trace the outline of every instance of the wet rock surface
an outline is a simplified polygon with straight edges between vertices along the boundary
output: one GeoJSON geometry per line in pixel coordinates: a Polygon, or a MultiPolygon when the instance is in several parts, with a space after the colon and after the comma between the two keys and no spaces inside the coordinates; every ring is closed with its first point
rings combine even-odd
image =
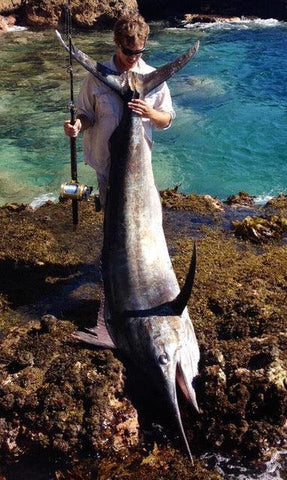
{"type": "Polygon", "coordinates": [[[94,325],[99,308],[101,291],[100,266],[103,214],[94,212],[93,204],[80,203],[80,223],[76,233],[72,231],[70,205],[48,203],[35,211],[23,205],[9,205],[0,209],[1,236],[0,241],[0,262],[1,276],[0,305],[1,350],[0,361],[0,473],[6,480],[31,478],[40,479],[154,479],[183,479],[220,479],[218,473],[207,471],[200,458],[207,451],[231,456],[247,463],[259,463],[286,442],[286,390],[287,256],[284,233],[255,244],[250,237],[236,236],[232,226],[233,221],[243,221],[247,215],[265,219],[272,213],[285,219],[286,199],[281,196],[264,207],[235,203],[230,205],[214,200],[167,191],[163,193],[165,231],[175,270],[180,283],[184,281],[195,237],[197,242],[198,258],[196,280],[189,308],[201,350],[200,373],[195,383],[201,414],[195,413],[181,397],[180,402],[185,428],[196,462],[191,469],[169,415],[158,394],[149,389],[148,381],[127,365],[119,353],[104,349],[93,349],[76,342],[71,335],[75,329],[94,325]]]}
{"type": "Polygon", "coordinates": [[[73,326],[69,322],[61,321],[50,315],[45,315],[40,322],[30,322],[25,326],[14,328],[1,344],[1,381],[0,410],[5,414],[2,418],[1,450],[9,458],[15,458],[39,448],[66,455],[79,454],[84,448],[92,454],[112,449],[116,451],[137,443],[138,429],[137,415],[129,400],[123,396],[124,380],[124,370],[122,364],[107,350],[95,353],[84,348],[72,341],[73,326]]]}

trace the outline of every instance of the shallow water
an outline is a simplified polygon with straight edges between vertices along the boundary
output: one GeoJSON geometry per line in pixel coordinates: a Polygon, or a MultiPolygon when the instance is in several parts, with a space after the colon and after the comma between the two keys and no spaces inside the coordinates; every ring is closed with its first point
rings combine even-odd
{"type": "MultiPolygon", "coordinates": [[[[197,24],[184,29],[166,29],[154,24],[145,58],[151,65],[158,66],[169,61],[199,39],[202,45],[196,57],[180,72],[169,81],[177,116],[169,131],[156,132],[153,157],[155,177],[160,189],[178,184],[183,192],[207,193],[223,199],[239,191],[246,191],[261,198],[286,191],[287,164],[285,160],[287,151],[286,140],[287,24],[270,20],[229,24],[197,24]]],[[[31,32],[27,30],[11,32],[1,36],[0,60],[3,67],[0,77],[1,102],[0,107],[0,204],[7,202],[32,202],[36,205],[45,198],[57,199],[60,182],[70,180],[69,141],[63,134],[62,123],[69,115],[69,78],[67,72],[67,56],[58,44],[53,32],[31,32]]],[[[101,62],[113,53],[112,33],[74,33],[75,44],[101,62]]],[[[83,164],[81,145],[78,141],[79,181],[96,186],[94,171],[83,164]]],[[[75,66],[75,94],[85,74],[81,66],[75,66]]]]}
{"type": "Polygon", "coordinates": [[[202,458],[207,467],[214,469],[224,478],[231,480],[286,480],[287,462],[287,450],[280,450],[273,453],[270,457],[270,459],[261,465],[256,467],[252,467],[237,463],[230,458],[206,454],[202,458]]]}

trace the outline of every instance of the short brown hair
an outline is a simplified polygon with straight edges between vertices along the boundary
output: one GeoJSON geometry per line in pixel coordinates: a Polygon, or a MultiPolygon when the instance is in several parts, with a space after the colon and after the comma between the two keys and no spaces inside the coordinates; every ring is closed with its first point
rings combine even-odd
{"type": "Polygon", "coordinates": [[[133,14],[129,15],[125,15],[119,18],[116,23],[114,27],[114,38],[116,42],[120,43],[124,40],[129,44],[139,41],[139,40],[145,43],[149,34],[150,30],[149,26],[141,15],[137,14],[133,14]]]}

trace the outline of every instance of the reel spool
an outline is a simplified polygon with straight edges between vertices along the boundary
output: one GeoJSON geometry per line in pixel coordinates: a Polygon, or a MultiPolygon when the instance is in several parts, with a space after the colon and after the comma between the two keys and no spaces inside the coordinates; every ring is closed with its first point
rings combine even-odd
{"type": "Polygon", "coordinates": [[[80,201],[83,200],[87,201],[89,200],[93,190],[93,187],[82,184],[80,184],[76,182],[65,182],[61,184],[60,191],[59,200],[62,201],[69,199],[80,201]]]}

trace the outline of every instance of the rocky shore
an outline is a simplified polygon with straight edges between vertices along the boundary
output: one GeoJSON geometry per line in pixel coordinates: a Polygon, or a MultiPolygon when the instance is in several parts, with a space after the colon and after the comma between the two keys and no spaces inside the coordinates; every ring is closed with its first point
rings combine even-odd
{"type": "Polygon", "coordinates": [[[48,203],[36,210],[24,205],[8,205],[0,208],[1,236],[0,262],[1,274],[0,307],[1,350],[0,363],[0,476],[3,480],[42,479],[153,480],[213,480],[222,478],[209,466],[209,471],[202,457],[205,453],[226,456],[260,470],[274,452],[286,446],[287,327],[287,249],[286,238],[287,198],[283,194],[263,207],[254,205],[254,199],[245,193],[230,197],[225,204],[208,196],[183,195],[175,189],[162,192],[165,231],[175,270],[181,283],[184,279],[194,240],[197,241],[198,259],[196,280],[189,308],[200,346],[201,360],[196,385],[200,414],[196,413],[180,398],[183,420],[194,456],[194,467],[190,465],[170,418],[169,411],[139,372],[133,370],[118,353],[103,349],[93,349],[79,343],[71,337],[73,330],[94,324],[100,302],[100,260],[103,214],[95,212],[92,203],[80,203],[80,223],[76,233],[72,231],[69,203],[60,204],[48,203]]]}
{"type": "MultiPolygon", "coordinates": [[[[83,2],[79,0],[72,0],[72,7],[73,25],[78,28],[93,29],[111,28],[120,14],[127,10],[131,11],[139,10],[141,14],[149,20],[161,20],[168,21],[172,25],[184,25],[188,18],[193,22],[198,21],[210,22],[217,21],[232,21],[243,16],[266,18],[275,18],[281,20],[287,20],[287,0],[277,0],[270,4],[266,2],[251,2],[247,0],[240,2],[234,0],[227,2],[217,0],[191,1],[187,0],[176,4],[170,0],[116,0],[112,2],[105,0],[98,1],[90,0],[83,2]]],[[[0,0],[0,31],[6,32],[15,24],[32,28],[40,29],[59,26],[65,23],[65,8],[68,0],[0,0]]]]}

